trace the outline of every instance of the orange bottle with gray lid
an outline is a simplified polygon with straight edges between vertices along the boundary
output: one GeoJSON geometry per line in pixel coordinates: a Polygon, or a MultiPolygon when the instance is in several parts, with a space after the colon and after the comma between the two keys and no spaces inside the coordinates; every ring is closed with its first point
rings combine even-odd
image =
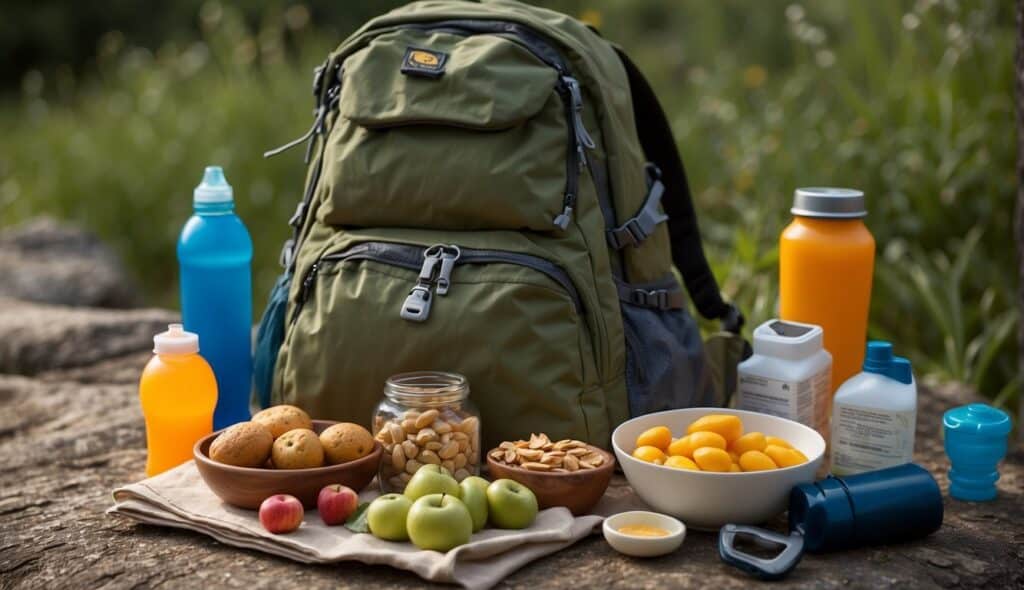
{"type": "Polygon", "coordinates": [[[824,330],[824,345],[833,358],[831,383],[833,392],[846,380],[859,372],[864,359],[876,242],[862,220],[866,215],[864,193],[858,190],[838,188],[802,188],[796,190],[792,210],[795,219],[783,232],[780,239],[780,315],[782,319],[819,325],[824,330]]]}
{"type": "Polygon", "coordinates": [[[140,399],[146,426],[147,450],[146,474],[151,477],[191,459],[193,446],[201,438],[211,433],[213,428],[213,414],[217,399],[217,384],[211,367],[199,354],[199,339],[197,334],[184,331],[181,324],[170,324],[167,331],[154,336],[154,356],[145,367],[140,380],[140,399]]]}

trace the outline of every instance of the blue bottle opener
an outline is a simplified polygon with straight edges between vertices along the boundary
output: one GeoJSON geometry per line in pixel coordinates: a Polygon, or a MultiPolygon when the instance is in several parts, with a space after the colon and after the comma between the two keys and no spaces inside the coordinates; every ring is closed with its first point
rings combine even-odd
{"type": "Polygon", "coordinates": [[[802,557],[804,549],[803,535],[797,532],[787,536],[776,532],[752,526],[727,524],[719,532],[719,551],[721,559],[725,562],[763,580],[770,581],[782,579],[797,565],[802,557]],[[768,559],[755,556],[737,549],[736,544],[740,540],[747,541],[765,550],[782,549],[775,557],[768,559]]]}
{"type": "Polygon", "coordinates": [[[719,532],[719,553],[723,561],[761,579],[774,580],[783,578],[797,565],[804,551],[815,553],[910,540],[926,536],[939,529],[943,518],[942,496],[938,484],[927,470],[915,464],[907,464],[842,478],[832,477],[810,484],[795,486],[789,497],[789,536],[756,527],[727,524],[719,532]],[[782,549],[775,557],[761,558],[737,549],[736,540],[747,540],[760,547],[782,549]]]}

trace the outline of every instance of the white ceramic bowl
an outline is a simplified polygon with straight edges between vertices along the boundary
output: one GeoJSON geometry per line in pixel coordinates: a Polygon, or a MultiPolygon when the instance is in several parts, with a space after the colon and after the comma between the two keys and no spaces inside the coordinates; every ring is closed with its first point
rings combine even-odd
{"type": "Polygon", "coordinates": [[[606,540],[614,549],[624,554],[637,557],[651,557],[667,554],[677,549],[685,539],[686,527],[679,520],[662,514],[646,511],[631,511],[616,514],[605,519],[603,526],[603,533],[606,540]],[[668,531],[669,535],[658,537],[644,537],[625,534],[617,530],[625,525],[644,525],[657,527],[668,531]]]}
{"type": "Polygon", "coordinates": [[[795,485],[812,482],[825,452],[825,441],[815,430],[793,421],[760,413],[722,408],[689,408],[653,413],[635,418],[621,424],[613,433],[612,444],[619,463],[635,492],[654,509],[681,518],[693,529],[716,530],[725,524],[759,524],[773,518],[786,508],[790,491],[795,485]],[[637,436],[648,429],[660,425],[667,426],[675,437],[684,436],[688,425],[706,414],[729,414],[739,416],[744,423],[744,432],[758,431],[785,439],[809,458],[808,462],[797,466],[768,471],[736,473],[720,473],[676,469],[642,461],[631,456],[637,436]]]}

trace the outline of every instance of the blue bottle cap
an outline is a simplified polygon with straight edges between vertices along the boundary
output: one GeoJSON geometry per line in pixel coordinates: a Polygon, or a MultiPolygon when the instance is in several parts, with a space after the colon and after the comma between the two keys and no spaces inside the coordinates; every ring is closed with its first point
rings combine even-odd
{"type": "Polygon", "coordinates": [[[906,358],[894,356],[891,343],[882,341],[869,341],[867,346],[863,368],[864,372],[880,374],[905,384],[909,384],[913,381],[911,362],[906,358]]]}
{"type": "Polygon", "coordinates": [[[1012,428],[1011,419],[1007,413],[987,404],[975,403],[948,410],[943,417],[944,427],[948,430],[955,430],[963,434],[991,437],[1000,437],[1008,435],[1012,428]]]}
{"type": "Polygon", "coordinates": [[[227,181],[223,169],[219,166],[206,166],[201,183],[194,190],[194,205],[205,205],[233,203],[233,190],[231,186],[227,181]]]}

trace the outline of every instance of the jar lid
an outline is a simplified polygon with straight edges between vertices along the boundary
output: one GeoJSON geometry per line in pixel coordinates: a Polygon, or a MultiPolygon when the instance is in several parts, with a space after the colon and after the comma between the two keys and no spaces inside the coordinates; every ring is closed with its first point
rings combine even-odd
{"type": "Polygon", "coordinates": [[[974,434],[982,436],[1004,436],[1008,435],[1012,427],[1009,415],[1005,412],[988,404],[974,403],[948,410],[943,417],[943,421],[945,428],[959,431],[966,434],[974,434]]]}
{"type": "Polygon", "coordinates": [[[451,400],[462,399],[469,395],[469,386],[467,378],[458,373],[437,371],[418,371],[392,375],[386,382],[384,392],[386,396],[407,401],[417,401],[421,400],[441,403],[451,400]]]}
{"type": "Polygon", "coordinates": [[[797,216],[832,219],[849,219],[866,217],[867,212],[865,206],[864,192],[854,189],[826,187],[808,187],[796,189],[791,213],[797,216]]]}

